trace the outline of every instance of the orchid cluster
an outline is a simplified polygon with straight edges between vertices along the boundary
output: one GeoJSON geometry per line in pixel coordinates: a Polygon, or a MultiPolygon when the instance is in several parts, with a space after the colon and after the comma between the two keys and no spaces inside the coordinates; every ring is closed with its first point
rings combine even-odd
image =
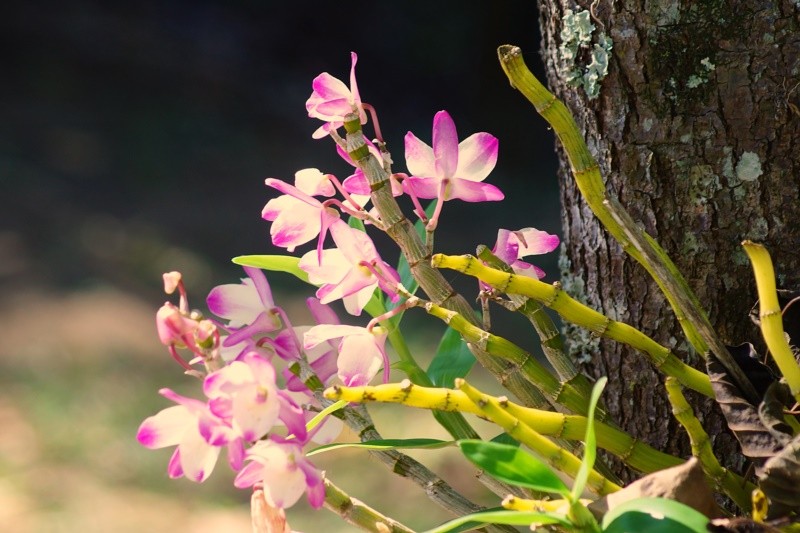
{"type": "MultiPolygon", "coordinates": [[[[468,202],[500,201],[504,193],[484,181],[498,161],[498,139],[487,133],[476,133],[459,142],[454,121],[445,110],[435,114],[430,145],[409,131],[405,138],[406,173],[391,171],[392,159],[381,136],[374,109],[362,101],[355,78],[356,53],[352,53],[349,85],[325,72],[312,81],[313,91],[306,104],[308,116],[322,121],[313,138],[333,137],[342,160],[356,169],[344,180],[310,167],[296,172],[293,183],[269,177],[265,184],[280,194],[266,202],[261,217],[270,222],[271,243],[291,253],[306,244],[311,248],[297,259],[295,273],[318,289],[306,303],[317,324],[294,327],[285,312],[275,303],[264,271],[247,265],[242,283],[215,287],[205,300],[213,319],[190,309],[181,276],[176,271],[164,275],[166,293],[180,292],[179,306],[168,302],[156,313],[159,338],[187,374],[201,378],[203,400],[184,397],[166,388],[159,393],[176,404],[143,421],[138,433],[138,442],[149,448],[176,447],[167,469],[170,477],[202,482],[211,474],[222,448],[227,450],[228,463],[238,473],[233,484],[263,492],[268,506],[280,510],[291,507],[305,492],[312,507],[320,507],[325,499],[324,475],[303,455],[306,445],[331,443],[338,436],[343,423],[333,416],[310,422],[326,405],[319,392],[328,385],[364,386],[378,377],[387,383],[392,364],[386,349],[387,319],[420,303],[412,287],[405,287],[398,270],[383,259],[366,229],[389,230],[379,209],[369,206],[371,187],[366,175],[348,153],[337,130],[354,114],[362,126],[371,120],[377,139],[363,142],[390,175],[392,196],[407,198],[422,228],[430,235],[435,230],[445,202],[456,199],[468,202]],[[365,326],[343,325],[330,305],[340,299],[346,312],[358,318],[375,298],[390,303],[365,326]],[[421,200],[433,200],[426,210],[421,200]]],[[[558,237],[529,227],[518,231],[500,229],[493,253],[521,275],[539,279],[545,273],[520,258],[551,251],[558,246],[558,237]]]]}

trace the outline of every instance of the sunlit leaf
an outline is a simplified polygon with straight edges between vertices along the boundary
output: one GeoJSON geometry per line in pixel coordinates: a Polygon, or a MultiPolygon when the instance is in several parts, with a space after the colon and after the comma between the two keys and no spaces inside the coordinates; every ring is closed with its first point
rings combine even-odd
{"type": "Polygon", "coordinates": [[[307,273],[299,268],[299,258],[293,256],[281,255],[245,255],[232,258],[232,262],[239,265],[253,267],[271,271],[277,271],[289,273],[295,276],[306,283],[310,283],[308,277],[307,273]]]}
{"type": "Polygon", "coordinates": [[[602,392],[607,382],[607,377],[601,377],[594,385],[590,398],[589,406],[587,414],[587,424],[586,431],[584,453],[581,465],[574,481],[572,492],[572,501],[577,501],[582,493],[594,464],[596,457],[596,439],[594,427],[594,418],[597,405],[602,392]]]}
{"type": "Polygon", "coordinates": [[[433,359],[426,372],[433,383],[437,387],[453,388],[455,378],[464,377],[468,374],[475,362],[475,358],[458,332],[448,327],[443,335],[433,359]]]}
{"type": "Polygon", "coordinates": [[[345,448],[359,448],[373,450],[414,449],[437,449],[455,445],[455,441],[444,441],[436,439],[421,438],[415,439],[389,439],[377,440],[353,443],[336,443],[320,446],[310,451],[305,455],[310,456],[329,451],[345,448]]]}
{"type": "Polygon", "coordinates": [[[521,486],[544,492],[558,493],[565,497],[569,497],[570,491],[561,479],[544,463],[530,454],[514,446],[479,440],[459,440],[458,444],[465,456],[472,462],[489,474],[498,479],[514,485],[521,486]]]}
{"type": "Polygon", "coordinates": [[[562,516],[551,513],[545,513],[521,511],[503,510],[489,510],[471,514],[450,521],[435,528],[428,530],[423,533],[451,533],[475,529],[484,524],[501,524],[527,526],[534,524],[542,525],[555,524],[568,528],[572,524],[562,516]]]}
{"type": "Polygon", "coordinates": [[[674,500],[659,498],[640,498],[625,502],[614,508],[604,515],[602,522],[602,532],[607,533],[706,533],[709,520],[705,515],[690,507],[674,500]]]}

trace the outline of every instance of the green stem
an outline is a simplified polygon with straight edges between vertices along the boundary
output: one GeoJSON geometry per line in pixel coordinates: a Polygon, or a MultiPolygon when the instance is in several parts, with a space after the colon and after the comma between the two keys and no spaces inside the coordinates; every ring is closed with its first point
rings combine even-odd
{"type": "MultiPolygon", "coordinates": [[[[560,381],[577,389],[583,397],[590,398],[592,386],[587,377],[579,372],[572,359],[565,354],[562,336],[556,326],[541,304],[524,296],[511,294],[508,297],[513,309],[524,315],[534,327],[540,339],[542,351],[558,376],[560,381]]],[[[514,269],[496,257],[486,246],[480,245],[477,249],[477,257],[490,267],[512,274],[514,269]]]]}
{"type": "Polygon", "coordinates": [[[385,516],[361,501],[350,496],[326,478],[324,482],[325,486],[325,507],[337,514],[348,523],[364,530],[376,533],[414,533],[414,531],[393,519],[385,516]]]}
{"type": "Polygon", "coordinates": [[[665,384],[669,400],[672,406],[674,416],[687,432],[690,438],[693,455],[699,459],[705,474],[716,484],[716,489],[725,492],[742,510],[749,512],[752,504],[750,495],[755,486],[732,472],[721,466],[714,454],[709,436],[705,431],[701,423],[695,416],[690,405],[680,390],[680,386],[674,378],[667,378],[665,384]]]}
{"type": "Polygon", "coordinates": [[[796,401],[800,401],[800,368],[785,337],[782,319],[782,314],[777,295],[773,264],[770,255],[764,246],[745,240],[742,244],[752,264],[759,298],[761,330],[768,348],[788,385],[791,393],[796,401]]]}
{"type": "MultiPolygon", "coordinates": [[[[502,428],[511,436],[527,446],[549,464],[573,478],[577,476],[581,463],[580,459],[565,449],[558,446],[523,422],[509,414],[502,406],[504,401],[482,393],[468,384],[459,377],[456,381],[456,387],[465,393],[487,418],[502,428]]],[[[600,495],[604,495],[621,490],[620,486],[601,475],[593,468],[588,475],[587,488],[600,495]]]]}
{"type": "Polygon", "coordinates": [[[697,298],[675,265],[658,243],[637,225],[616,199],[608,196],[597,162],[591,154],[572,115],[564,104],[545,88],[526,66],[520,49],[515,46],[505,45],[498,48],[500,62],[513,87],[517,89],[531,102],[542,117],[550,124],[563,146],[578,188],[590,208],[606,229],[620,244],[627,253],[644,267],[657,284],[669,302],[690,343],[704,358],[709,350],[713,350],[719,360],[751,401],[757,402],[757,395],[754,388],[714,330],[697,298]]]}
{"type": "Polygon", "coordinates": [[[449,256],[437,254],[432,257],[432,264],[437,267],[454,269],[477,278],[502,292],[520,294],[533,298],[557,312],[565,319],[575,324],[588,329],[594,333],[624,343],[645,353],[651,360],[655,367],[667,375],[676,377],[683,385],[709,397],[714,397],[708,376],[682,362],[666,347],[662,346],[643,333],[629,325],[611,319],[573,299],[561,289],[560,283],[557,282],[552,286],[529,277],[510,274],[487,267],[471,255],[457,256],[449,256]]]}
{"type": "MultiPolygon", "coordinates": [[[[464,339],[488,353],[510,361],[516,364],[527,381],[535,386],[553,403],[564,406],[572,412],[585,415],[588,408],[588,396],[582,396],[580,391],[572,386],[561,382],[555,377],[529,353],[506,339],[490,333],[471,324],[456,312],[445,309],[432,303],[428,302],[423,305],[428,313],[440,319],[461,334],[464,339]]],[[[607,419],[607,415],[598,413],[602,419],[607,419]]]]}
{"type": "MultiPolygon", "coordinates": [[[[402,382],[374,386],[354,387],[345,387],[335,386],[325,391],[325,398],[359,403],[370,402],[396,403],[417,408],[450,411],[482,415],[481,409],[471,401],[465,393],[460,390],[420,387],[406,380],[402,382]]],[[[595,426],[598,446],[617,456],[630,467],[645,473],[653,472],[681,464],[682,460],[655,449],[644,443],[633,438],[622,430],[598,421],[595,426]]],[[[586,435],[587,417],[579,415],[571,415],[525,407],[509,401],[502,401],[497,404],[512,417],[526,424],[536,432],[555,438],[571,441],[582,440],[586,435]]]]}

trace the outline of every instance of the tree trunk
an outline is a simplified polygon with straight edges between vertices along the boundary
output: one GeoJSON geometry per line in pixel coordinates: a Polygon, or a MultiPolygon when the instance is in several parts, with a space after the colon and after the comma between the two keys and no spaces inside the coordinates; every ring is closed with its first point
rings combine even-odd
{"type": "MultiPolygon", "coordinates": [[[[603,173],[609,190],[644,228],[667,250],[702,302],[714,326],[729,346],[748,341],[760,345],[760,334],[747,316],[756,299],[751,267],[739,243],[746,238],[766,245],[775,261],[779,287],[797,287],[800,276],[800,38],[800,2],[755,0],[594,0],[539,0],[544,59],[550,89],[571,108],[603,173]],[[599,93],[592,99],[591,73],[602,77],[602,33],[612,41],[607,74],[599,83],[599,93]],[[581,42],[580,16],[595,27],[588,42],[586,25],[581,42]]],[[[640,265],[629,259],[601,227],[578,193],[562,152],[560,173],[565,251],[563,274],[565,289],[611,317],[636,326],[702,370],[702,358],[691,349],[665,299],[640,265]]],[[[571,353],[585,362],[589,374],[609,376],[605,400],[613,417],[627,431],[660,449],[683,457],[691,454],[687,439],[673,417],[662,386],[663,380],[642,355],[619,345],[567,328],[571,353]]],[[[692,395],[695,412],[704,424],[723,463],[741,472],[745,463],[714,402],[692,395]]],[[[623,479],[631,478],[618,466],[623,479]]]]}

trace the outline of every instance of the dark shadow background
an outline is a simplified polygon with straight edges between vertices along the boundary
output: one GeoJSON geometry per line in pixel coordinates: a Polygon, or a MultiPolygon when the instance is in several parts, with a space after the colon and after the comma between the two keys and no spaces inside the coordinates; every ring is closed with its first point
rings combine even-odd
{"type": "Polygon", "coordinates": [[[503,1],[468,4],[459,1],[353,2],[344,3],[171,1],[107,5],[79,0],[66,3],[34,1],[12,7],[0,20],[0,48],[5,56],[0,94],[0,171],[6,204],[0,215],[3,274],[59,287],[74,287],[100,280],[157,295],[159,274],[187,260],[170,248],[176,245],[206,265],[187,280],[201,289],[221,281],[212,277],[234,254],[266,252],[270,247],[267,223],[260,219],[260,210],[272,194],[262,183],[265,176],[292,180],[294,171],[311,166],[345,177],[350,169],[335,155],[330,140],[313,141],[309,135],[319,124],[306,116],[304,107],[313,77],[325,70],[346,81],[351,49],[359,54],[357,72],[362,98],[376,107],[398,170],[404,170],[402,138],[409,129],[429,142],[433,113],[446,108],[454,118],[461,137],[484,130],[500,138],[500,159],[489,181],[504,190],[507,200],[494,204],[448,203],[437,241],[442,251],[465,252],[480,243],[493,244],[498,226],[513,229],[530,226],[558,233],[558,208],[553,143],[543,121],[505,79],[494,53],[500,43],[521,45],[532,67],[540,70],[538,29],[534,1],[503,1]]]}
{"type": "MultiPolygon", "coordinates": [[[[0,292],[0,323],[5,328],[0,353],[0,529],[7,531],[232,531],[247,526],[246,495],[230,486],[231,472],[216,474],[204,485],[167,480],[164,471],[171,451],[149,452],[132,439],[141,420],[167,405],[154,391],[165,385],[196,396],[196,383],[187,384],[156,339],[153,317],[163,300],[161,272],[182,270],[194,305],[201,308],[206,292],[216,284],[234,282],[242,273],[229,259],[240,254],[282,253],[269,243],[269,227],[259,213],[273,193],[263,184],[266,176],[291,180],[296,170],[313,166],[346,178],[351,168],[339,159],[330,140],[311,140],[318,123],[305,115],[312,79],[324,70],[347,81],[351,49],[359,54],[357,73],[362,98],[376,107],[398,171],[404,171],[403,136],[410,130],[429,143],[434,112],[446,108],[454,118],[461,138],[485,130],[501,139],[497,167],[487,180],[505,192],[505,202],[477,204],[448,202],[436,237],[437,251],[466,254],[482,243],[493,245],[498,228],[517,229],[530,226],[560,234],[558,196],[552,135],[530,105],[510,87],[495,58],[497,45],[511,43],[523,47],[529,65],[541,76],[537,15],[534,1],[463,2],[458,0],[385,2],[140,1],[134,3],[33,1],[5,6],[0,21],[0,292]]],[[[371,476],[361,451],[351,461],[356,497],[389,496],[388,508],[414,527],[431,527],[439,515],[417,512],[419,490],[371,476]]],[[[390,410],[391,438],[420,437],[418,425],[406,425],[390,410]]],[[[556,253],[532,260],[557,280],[556,253]]],[[[517,322],[498,310],[497,332],[510,335],[517,322]]],[[[277,296],[298,288],[284,277],[272,281],[277,296]]],[[[350,526],[318,526],[314,517],[310,531],[348,531],[350,526]]],[[[437,471],[464,473],[463,459],[437,471]]],[[[519,344],[535,348],[532,330],[526,329],[519,344]]],[[[475,295],[475,280],[460,279],[466,295],[475,295]]],[[[417,343],[430,339],[415,330],[417,322],[409,322],[417,343]]],[[[332,458],[333,464],[349,456],[344,451],[332,458]]]]}

